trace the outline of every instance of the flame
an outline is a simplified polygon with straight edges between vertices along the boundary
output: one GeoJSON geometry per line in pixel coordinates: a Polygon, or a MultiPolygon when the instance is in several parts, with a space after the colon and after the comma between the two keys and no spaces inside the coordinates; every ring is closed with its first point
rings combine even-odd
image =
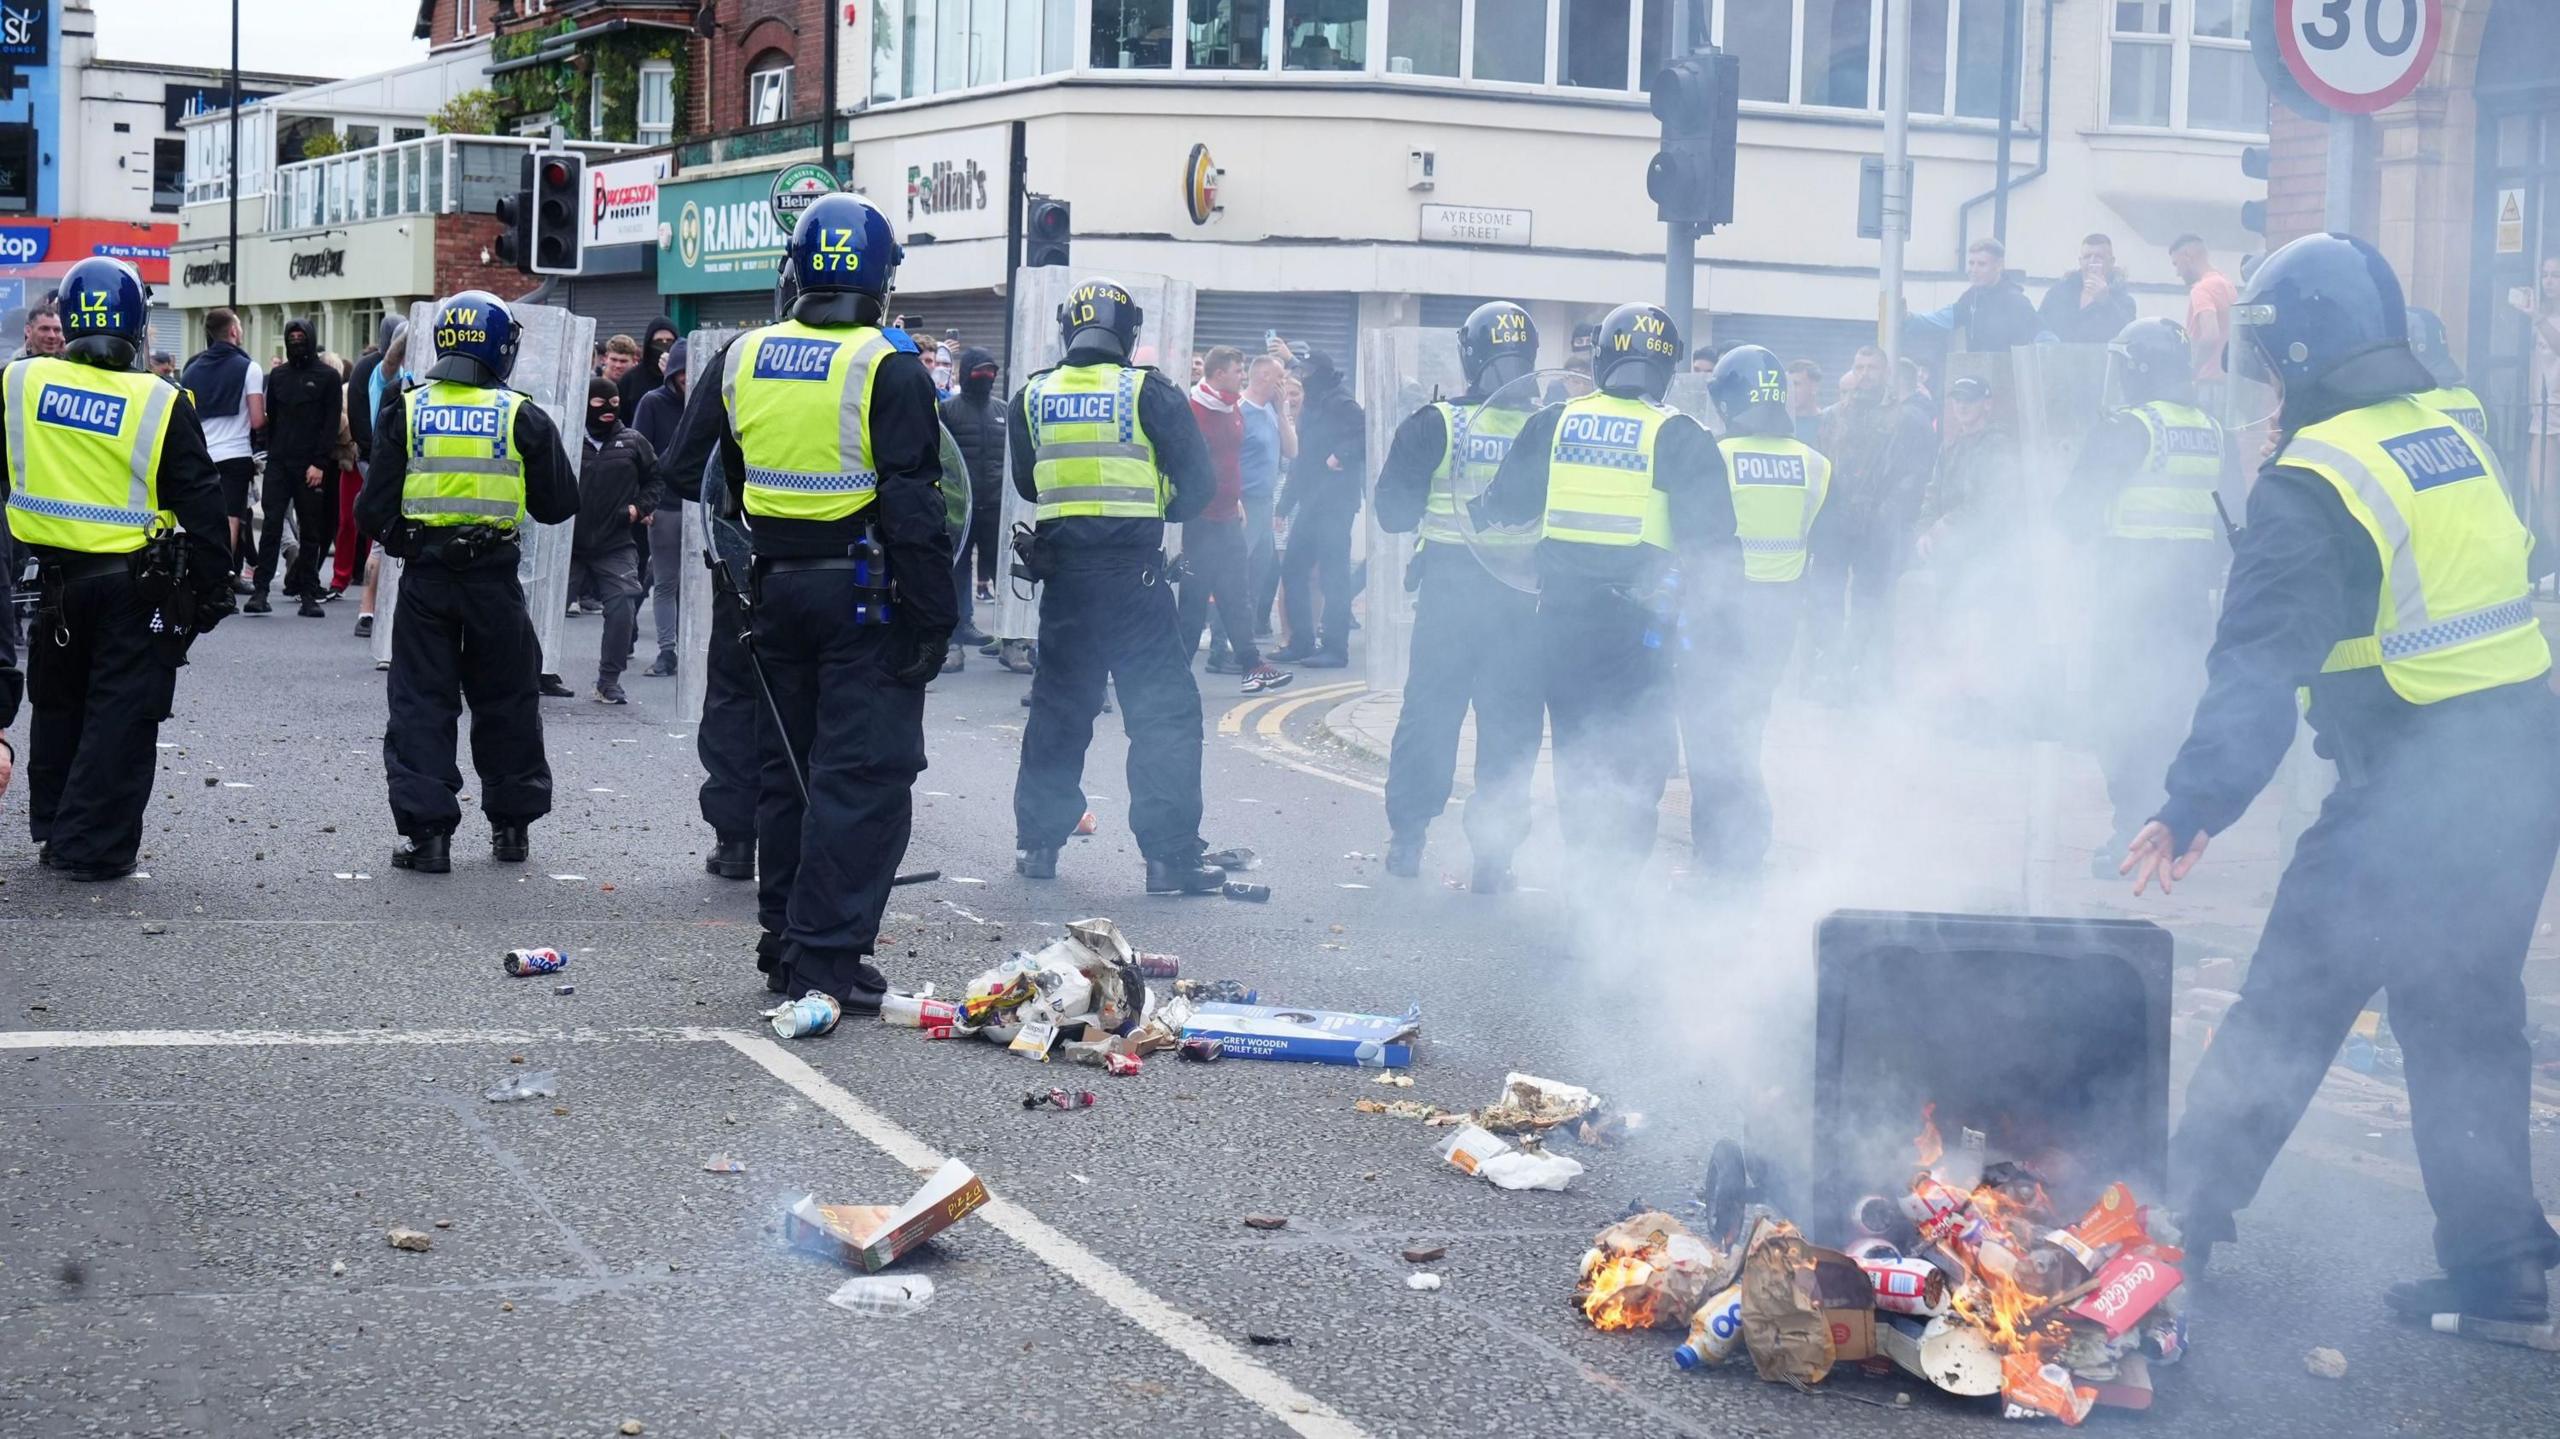
{"type": "Polygon", "coordinates": [[[1591,1268],[1585,1277],[1586,1291],[1581,1302],[1586,1317],[1597,1328],[1605,1331],[1638,1330],[1654,1327],[1661,1288],[1654,1282],[1656,1267],[1636,1254],[1608,1257],[1591,1268]]]}
{"type": "MultiPolygon", "coordinates": [[[[1950,1235],[1939,1248],[1961,1268],[1951,1275],[1951,1317],[1977,1329],[2002,1353],[2048,1358],[2068,1343],[2069,1329],[2058,1317],[2047,1315],[2048,1298],[2028,1286],[2034,1275],[2025,1258],[2045,1224],[2030,1205],[2020,1203],[1994,1185],[1984,1184],[1966,1196],[1967,1206],[1982,1224],[1970,1234],[1950,1235]]],[[[1921,1132],[1913,1139],[1923,1167],[1914,1184],[1931,1179],[1927,1167],[1944,1154],[1933,1101],[1923,1107],[1921,1132]]],[[[2040,1185],[2034,1200],[2044,1200],[2040,1185]]]]}
{"type": "Polygon", "coordinates": [[[1939,1129],[1934,1120],[1935,1102],[1924,1103],[1922,1114],[1922,1129],[1913,1141],[1919,1167],[1925,1169],[1933,1167],[1943,1157],[1944,1147],[1939,1129]]]}

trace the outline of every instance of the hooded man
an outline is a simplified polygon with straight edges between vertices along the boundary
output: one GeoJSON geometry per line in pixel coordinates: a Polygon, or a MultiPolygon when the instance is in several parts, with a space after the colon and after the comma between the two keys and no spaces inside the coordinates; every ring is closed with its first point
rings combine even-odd
{"type": "Polygon", "coordinates": [[[953,573],[962,625],[953,638],[959,646],[986,644],[989,638],[974,625],[970,570],[974,559],[978,590],[989,592],[998,575],[1006,428],[1003,404],[993,396],[1000,369],[994,354],[982,347],[968,347],[959,353],[958,392],[938,405],[942,423],[957,443],[967,467],[970,511],[969,544],[956,558],[953,573]]]}
{"type": "Polygon", "coordinates": [[[605,606],[595,699],[612,706],[628,703],[619,681],[633,647],[639,598],[638,547],[632,538],[632,528],[656,511],[660,491],[655,450],[638,432],[622,423],[615,383],[599,377],[591,379],[587,401],[583,459],[577,481],[579,504],[572,544],[571,583],[596,595],[605,606]]]}
{"type": "Polygon", "coordinates": [[[313,323],[297,316],[284,327],[285,359],[267,373],[264,389],[268,429],[268,452],[262,501],[264,520],[258,547],[254,592],[243,613],[267,615],[288,512],[295,517],[300,541],[283,593],[301,601],[300,617],[322,618],[318,569],[337,527],[338,467],[336,453],[344,400],[344,381],[335,366],[322,362],[313,323]]]}
{"type": "Polygon", "coordinates": [[[1352,589],[1349,554],[1352,524],[1361,506],[1366,482],[1366,421],[1361,407],[1348,393],[1332,358],[1321,351],[1310,352],[1303,378],[1305,401],[1299,424],[1299,450],[1278,500],[1278,511],[1290,524],[1290,543],[1280,563],[1290,643],[1269,658],[1282,663],[1300,663],[1311,669],[1346,667],[1352,589]],[[1316,603],[1317,592],[1324,598],[1320,619],[1316,603]]]}
{"type": "Polygon", "coordinates": [[[618,379],[618,413],[633,425],[641,398],[665,383],[667,358],[680,340],[672,321],[663,315],[651,318],[641,338],[639,359],[618,379]]]}
{"type": "MultiPolygon", "coordinates": [[[[647,676],[670,677],[676,674],[683,544],[682,497],[670,486],[661,488],[656,516],[649,528],[647,545],[654,579],[652,599],[658,654],[647,676]]],[[[678,339],[664,353],[664,381],[640,397],[627,422],[660,455],[670,449],[683,409],[689,373],[688,344],[678,339]]]]}

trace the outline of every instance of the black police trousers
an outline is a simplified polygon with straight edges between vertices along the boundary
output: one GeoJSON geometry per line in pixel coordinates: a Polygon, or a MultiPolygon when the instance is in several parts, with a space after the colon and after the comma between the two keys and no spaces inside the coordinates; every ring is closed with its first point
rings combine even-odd
{"type": "Polygon", "coordinates": [[[1719,578],[1717,589],[1701,594],[1676,660],[1678,720],[1688,787],[1694,874],[1710,882],[1747,888],[1757,882],[1772,840],[1772,811],[1762,766],[1765,726],[1774,694],[1792,653],[1807,594],[1802,582],[1762,582],[1719,578]]]}
{"type": "Polygon", "coordinates": [[[1080,777],[1108,680],[1115,688],[1128,741],[1126,772],[1131,827],[1144,857],[1176,863],[1195,861],[1205,848],[1201,838],[1203,718],[1199,692],[1178,632],[1176,598],[1156,556],[1144,560],[1065,569],[1045,580],[1040,600],[1039,651],[1014,794],[1017,847],[1024,849],[1062,848],[1088,808],[1080,777]]]}
{"type": "Polygon", "coordinates": [[[1537,628],[1547,709],[1552,724],[1559,825],[1580,880],[1616,878],[1641,865],[1654,845],[1659,823],[1659,804],[1676,749],[1670,658],[1654,616],[1621,588],[1575,579],[1550,579],[1540,597],[1537,628]]]}
{"type": "Polygon", "coordinates": [[[383,744],[390,803],[398,833],[410,836],[452,833],[459,823],[462,782],[456,756],[458,719],[467,703],[471,716],[470,745],[484,812],[493,826],[528,825],[550,812],[553,782],[545,755],[538,695],[539,645],[516,572],[514,548],[508,546],[459,570],[429,553],[406,561],[398,583],[387,685],[388,717],[383,744]]]}
{"type": "Polygon", "coordinates": [[[756,830],[759,844],[759,918],[764,930],[783,936],[796,982],[844,998],[877,982],[864,974],[896,872],[910,841],[913,781],[924,768],[923,688],[891,679],[893,626],[855,624],[856,590],[852,568],[767,570],[768,561],[757,561],[753,635],[784,726],[779,742],[762,746],[756,830]],[[809,788],[805,805],[791,770],[795,756],[809,788]]]}
{"type": "Polygon", "coordinates": [[[1385,803],[1391,833],[1419,841],[1450,798],[1462,724],[1471,706],[1475,714],[1474,788],[1463,809],[1463,825],[1476,860],[1506,865],[1526,836],[1530,820],[1530,788],[1545,721],[1545,694],[1539,670],[1521,651],[1522,637],[1536,632],[1536,598],[1497,579],[1459,546],[1426,543],[1412,561],[1419,571],[1407,680],[1390,754],[1385,803]]]}
{"type": "Polygon", "coordinates": [[[706,686],[703,713],[697,728],[697,755],[707,774],[697,793],[702,817],[722,842],[755,839],[763,758],[759,748],[766,725],[763,703],[740,631],[741,617],[738,604],[725,589],[715,585],[705,678],[706,686]]]}
{"type": "Polygon", "coordinates": [[[150,609],[142,600],[124,557],[83,557],[71,560],[72,573],[100,570],[63,581],[28,630],[25,647],[31,719],[25,764],[32,838],[52,845],[56,863],[65,868],[97,868],[133,863],[138,853],[145,809],[157,769],[156,735],[173,704],[176,667],[159,656],[148,630],[150,609]]]}
{"type": "Polygon", "coordinates": [[[2437,1259],[2449,1269],[2526,1259],[2560,1264],[2560,1244],[2536,1196],[2528,1142],[2531,1054],[2525,1031],[2524,959],[2560,846],[2560,705],[2539,680],[2407,711],[2381,754],[2340,754],[2341,778],[2285,871],[2239,998],[2217,1029],[2189,1088],[2186,1110],[2171,1147],[2173,1201],[2190,1238],[2226,1239],[2321,1082],[2354,1020],[2378,988],[2387,992],[2390,1026],[2403,1051],[2417,1155],[2436,1221],[2437,1259]]]}

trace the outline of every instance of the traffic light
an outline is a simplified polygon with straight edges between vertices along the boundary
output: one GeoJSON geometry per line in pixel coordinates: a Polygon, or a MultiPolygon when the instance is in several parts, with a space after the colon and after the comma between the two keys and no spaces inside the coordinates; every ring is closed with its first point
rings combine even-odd
{"type": "Polygon", "coordinates": [[[1652,111],[1662,124],[1662,147],[1648,167],[1646,187],[1663,221],[1694,224],[1710,231],[1733,220],[1740,61],[1737,56],[1710,49],[1669,61],[1655,73],[1650,89],[1652,111]]]}
{"type": "MultiPolygon", "coordinates": [[[[2246,178],[2263,182],[2269,179],[2270,171],[2270,154],[2268,146],[2245,146],[2241,153],[2241,167],[2246,178]]],[[[2267,201],[2262,197],[2244,201],[2241,210],[2242,223],[2249,231],[2264,236],[2267,232],[2267,201]]]]}
{"type": "Polygon", "coordinates": [[[576,275],[581,267],[581,237],[580,214],[583,198],[584,160],[567,153],[548,153],[528,156],[532,166],[529,257],[532,273],[551,275],[576,275]]]}
{"type": "Polygon", "coordinates": [[[1068,265],[1071,239],[1071,208],[1068,202],[1041,195],[1031,195],[1028,200],[1025,228],[1025,251],[1022,264],[1031,268],[1068,265]]]}
{"type": "Polygon", "coordinates": [[[500,229],[492,249],[498,261],[530,274],[531,249],[526,228],[533,208],[532,191],[535,156],[528,150],[520,158],[519,186],[514,193],[502,195],[497,199],[495,210],[500,229]]]}

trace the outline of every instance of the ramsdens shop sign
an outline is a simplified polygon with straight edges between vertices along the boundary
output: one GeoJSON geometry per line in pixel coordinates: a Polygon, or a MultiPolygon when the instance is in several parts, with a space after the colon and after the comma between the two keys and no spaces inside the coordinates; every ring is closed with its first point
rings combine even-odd
{"type": "Polygon", "coordinates": [[[746,290],[770,286],[788,239],[776,221],[771,203],[772,173],[763,172],[692,182],[672,181],[659,185],[658,217],[662,228],[658,284],[663,293],[698,293],[746,290]]]}

